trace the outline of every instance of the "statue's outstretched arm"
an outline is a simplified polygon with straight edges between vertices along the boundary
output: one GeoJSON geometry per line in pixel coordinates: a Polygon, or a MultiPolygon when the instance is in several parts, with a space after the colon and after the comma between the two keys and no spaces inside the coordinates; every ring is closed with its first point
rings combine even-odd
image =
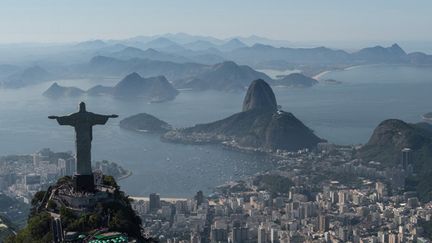
{"type": "Polygon", "coordinates": [[[56,119],[59,125],[69,125],[73,126],[74,124],[74,119],[71,118],[71,116],[48,116],[49,119],[56,119]]]}
{"type": "Polygon", "coordinates": [[[104,115],[96,114],[92,114],[92,120],[94,125],[102,125],[106,124],[107,120],[110,118],[116,118],[119,116],[114,114],[112,115],[104,115]]]}

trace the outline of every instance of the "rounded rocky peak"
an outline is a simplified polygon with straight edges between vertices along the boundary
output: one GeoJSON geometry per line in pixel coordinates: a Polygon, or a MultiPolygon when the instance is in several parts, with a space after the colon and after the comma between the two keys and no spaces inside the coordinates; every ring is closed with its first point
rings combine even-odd
{"type": "Polygon", "coordinates": [[[53,87],[60,87],[60,85],[56,82],[55,82],[50,86],[53,87]]]}
{"type": "Polygon", "coordinates": [[[123,80],[132,80],[139,79],[143,78],[136,72],[132,72],[134,73],[131,73],[124,78],[123,80]]]}
{"type": "Polygon", "coordinates": [[[409,124],[401,120],[397,119],[388,119],[383,121],[378,125],[377,129],[378,128],[394,129],[397,128],[405,128],[409,127],[409,124]]]}
{"type": "Polygon", "coordinates": [[[259,79],[252,82],[249,87],[246,94],[243,104],[243,111],[246,111],[254,109],[264,109],[273,111],[277,111],[277,104],[275,96],[272,89],[268,83],[261,79],[259,79]]]}
{"type": "Polygon", "coordinates": [[[370,145],[383,145],[391,143],[396,144],[403,143],[407,138],[408,134],[413,131],[413,127],[401,120],[395,119],[389,119],[383,121],[375,128],[373,133],[368,143],[370,145]]]}

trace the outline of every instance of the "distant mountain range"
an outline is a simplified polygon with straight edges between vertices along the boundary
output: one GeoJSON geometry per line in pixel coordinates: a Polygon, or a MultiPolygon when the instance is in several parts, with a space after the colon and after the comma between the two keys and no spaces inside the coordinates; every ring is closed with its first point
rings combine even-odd
{"type": "MultiPolygon", "coordinates": [[[[56,78],[85,78],[113,76],[121,77],[136,72],[145,77],[163,75],[178,88],[229,90],[243,88],[255,79],[263,79],[273,85],[279,83],[257,73],[250,75],[251,71],[245,71],[246,65],[253,69],[275,69],[279,70],[296,69],[301,70],[304,75],[311,77],[323,71],[345,68],[353,65],[374,64],[391,64],[432,65],[432,56],[421,52],[407,53],[397,43],[387,47],[378,46],[365,48],[355,52],[351,52],[323,47],[307,48],[294,48],[286,47],[291,43],[282,41],[273,41],[265,38],[254,36],[246,38],[237,37],[224,40],[203,36],[194,36],[180,33],[147,37],[142,36],[121,40],[93,40],[71,45],[44,47],[50,53],[45,55],[32,57],[32,66],[0,65],[0,81],[3,87],[10,88],[17,88],[52,80],[56,78]],[[227,63],[235,63],[240,67],[227,72],[218,72],[218,66],[227,66],[227,63]],[[246,82],[242,79],[251,75],[246,82]],[[224,77],[219,77],[223,73],[224,77]]],[[[288,81],[289,86],[296,86],[288,81]]]]}
{"type": "Polygon", "coordinates": [[[207,90],[209,89],[227,91],[243,90],[249,85],[252,80],[261,79],[271,82],[271,78],[265,74],[254,70],[247,66],[242,66],[232,62],[225,62],[213,65],[207,65],[192,63],[178,63],[163,61],[159,61],[144,59],[137,59],[121,60],[109,57],[98,56],[92,59],[86,69],[90,74],[120,75],[124,75],[125,73],[136,72],[143,76],[156,76],[163,75],[173,82],[174,86],[178,88],[185,88],[197,90],[207,90]]]}
{"type": "Polygon", "coordinates": [[[407,53],[397,44],[387,47],[378,46],[365,48],[352,53],[342,50],[333,49],[324,47],[306,48],[289,48],[290,42],[284,41],[274,41],[265,38],[254,36],[246,38],[237,37],[225,40],[220,40],[215,38],[198,36],[193,36],[185,34],[179,34],[175,35],[167,35],[151,37],[144,37],[134,38],[127,40],[122,40],[115,42],[134,47],[140,48],[144,50],[152,48],[158,51],[176,55],[176,58],[182,57],[190,60],[194,62],[209,64],[216,64],[211,59],[221,62],[221,59],[226,60],[231,60],[244,65],[248,65],[255,68],[288,68],[294,65],[351,65],[385,63],[409,63],[419,65],[428,65],[432,64],[432,55],[428,55],[420,52],[412,53],[407,53]],[[200,60],[193,58],[193,56],[202,56],[200,60]],[[206,55],[209,59],[204,58],[206,55]]]}
{"type": "Polygon", "coordinates": [[[3,79],[2,86],[6,88],[19,88],[24,87],[29,85],[33,85],[48,81],[55,79],[56,76],[39,66],[31,66],[33,67],[26,68],[22,70],[17,71],[4,78],[3,79]]]}
{"type": "Polygon", "coordinates": [[[68,97],[78,97],[84,94],[86,92],[85,91],[75,87],[66,87],[58,85],[58,84],[59,83],[55,82],[42,94],[46,97],[55,99],[59,98],[68,97]]]}

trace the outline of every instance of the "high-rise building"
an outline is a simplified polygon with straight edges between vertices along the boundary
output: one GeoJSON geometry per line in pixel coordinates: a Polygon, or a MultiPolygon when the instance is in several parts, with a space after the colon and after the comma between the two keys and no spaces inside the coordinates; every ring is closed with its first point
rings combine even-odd
{"type": "Polygon", "coordinates": [[[240,222],[236,221],[233,225],[232,236],[232,243],[247,243],[249,239],[247,238],[249,237],[248,234],[249,229],[247,227],[243,227],[240,222]]]}
{"type": "Polygon", "coordinates": [[[29,175],[25,175],[24,179],[24,183],[25,185],[29,185],[40,184],[41,182],[41,176],[37,174],[27,174],[29,175]]]}
{"type": "Polygon", "coordinates": [[[38,153],[34,153],[33,155],[32,153],[33,162],[33,166],[35,167],[39,167],[41,159],[42,159],[42,156],[38,153]]]}
{"type": "Polygon", "coordinates": [[[63,159],[59,158],[61,159],[58,159],[58,164],[57,164],[59,172],[61,176],[72,176],[75,174],[76,170],[76,162],[75,158],[63,159]]]}
{"type": "Polygon", "coordinates": [[[211,224],[210,237],[210,241],[211,243],[226,242],[228,241],[228,234],[227,225],[225,221],[222,221],[216,220],[212,226],[211,224]]]}
{"type": "Polygon", "coordinates": [[[150,211],[156,211],[161,208],[160,197],[160,195],[156,193],[151,193],[149,196],[150,211]]]}
{"type": "Polygon", "coordinates": [[[319,216],[319,229],[320,233],[323,233],[328,231],[329,229],[329,220],[327,216],[322,214],[320,215],[319,216]]]}
{"type": "Polygon", "coordinates": [[[195,196],[196,205],[199,206],[203,203],[204,200],[204,196],[202,191],[198,191],[196,195],[195,196]]]}
{"type": "Polygon", "coordinates": [[[375,188],[377,192],[377,194],[379,201],[384,195],[385,197],[385,184],[381,182],[376,182],[376,184],[375,188]]]}
{"type": "Polygon", "coordinates": [[[179,200],[178,202],[177,200],[175,204],[176,214],[185,214],[189,212],[188,208],[188,204],[187,201],[183,201],[179,200]]]}
{"type": "Polygon", "coordinates": [[[339,191],[338,194],[338,203],[341,205],[345,204],[347,200],[347,193],[344,191],[339,191]]]}
{"type": "Polygon", "coordinates": [[[390,233],[388,236],[388,242],[391,243],[398,243],[398,239],[396,234],[394,233],[390,233]]]}
{"type": "Polygon", "coordinates": [[[274,228],[271,228],[270,231],[270,242],[273,243],[277,242],[278,236],[278,230],[274,228]]]}
{"type": "Polygon", "coordinates": [[[409,148],[405,148],[401,150],[402,155],[402,159],[401,157],[402,165],[403,169],[406,171],[408,171],[412,165],[413,159],[413,153],[411,149],[409,148]]]}
{"type": "Polygon", "coordinates": [[[66,174],[72,176],[76,173],[76,158],[74,157],[72,157],[66,160],[66,174]]]}
{"type": "Polygon", "coordinates": [[[258,243],[267,243],[267,236],[265,227],[262,225],[260,225],[258,229],[258,243]]]}
{"type": "Polygon", "coordinates": [[[201,243],[201,238],[199,234],[200,233],[194,232],[191,233],[191,238],[190,243],[201,243]]]}

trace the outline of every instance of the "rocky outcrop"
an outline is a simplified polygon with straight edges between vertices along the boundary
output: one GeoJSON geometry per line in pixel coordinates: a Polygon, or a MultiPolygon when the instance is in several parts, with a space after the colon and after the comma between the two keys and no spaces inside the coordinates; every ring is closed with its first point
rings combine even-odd
{"type": "Polygon", "coordinates": [[[160,133],[166,132],[170,130],[171,130],[171,126],[167,123],[149,114],[145,113],[139,113],[141,114],[134,115],[126,118],[120,121],[120,127],[125,129],[139,132],[160,133]]]}
{"type": "Polygon", "coordinates": [[[180,84],[177,85],[182,88],[187,88],[197,90],[209,90],[230,91],[234,91],[245,90],[250,84],[251,80],[262,79],[262,80],[271,81],[271,78],[265,74],[257,71],[248,66],[242,65],[238,65],[231,61],[225,61],[225,62],[213,65],[203,70],[203,72],[189,79],[187,79],[180,84]]]}
{"type": "Polygon", "coordinates": [[[312,78],[306,76],[300,73],[293,73],[281,78],[283,79],[275,80],[274,83],[276,85],[290,87],[301,87],[299,88],[311,87],[319,83],[318,82],[318,81],[312,78]]]}
{"type": "Polygon", "coordinates": [[[259,79],[252,82],[248,89],[243,103],[243,107],[242,111],[245,111],[253,109],[263,109],[271,111],[276,111],[277,107],[276,99],[271,87],[264,81],[259,79]]]}
{"type": "Polygon", "coordinates": [[[178,92],[164,76],[161,76],[145,78],[141,77],[139,74],[134,72],[128,75],[117,84],[113,88],[112,94],[117,97],[128,98],[144,98],[150,100],[159,101],[170,100],[174,99],[178,92]]]}
{"type": "Polygon", "coordinates": [[[98,85],[93,87],[87,91],[87,94],[92,95],[111,95],[117,98],[128,99],[142,99],[147,100],[151,102],[161,102],[174,99],[177,96],[178,92],[167,79],[163,76],[152,77],[146,78],[141,77],[139,74],[134,72],[128,75],[113,87],[98,85]]]}
{"type": "Polygon", "coordinates": [[[256,150],[269,152],[279,149],[290,151],[296,151],[307,148],[310,149],[314,147],[323,140],[318,137],[306,126],[291,113],[277,110],[276,100],[273,92],[269,85],[262,80],[255,80],[250,86],[244,101],[243,111],[235,114],[225,119],[210,123],[197,125],[189,128],[173,130],[163,135],[163,140],[172,142],[200,144],[205,143],[221,143],[242,150],[256,150]]]}

